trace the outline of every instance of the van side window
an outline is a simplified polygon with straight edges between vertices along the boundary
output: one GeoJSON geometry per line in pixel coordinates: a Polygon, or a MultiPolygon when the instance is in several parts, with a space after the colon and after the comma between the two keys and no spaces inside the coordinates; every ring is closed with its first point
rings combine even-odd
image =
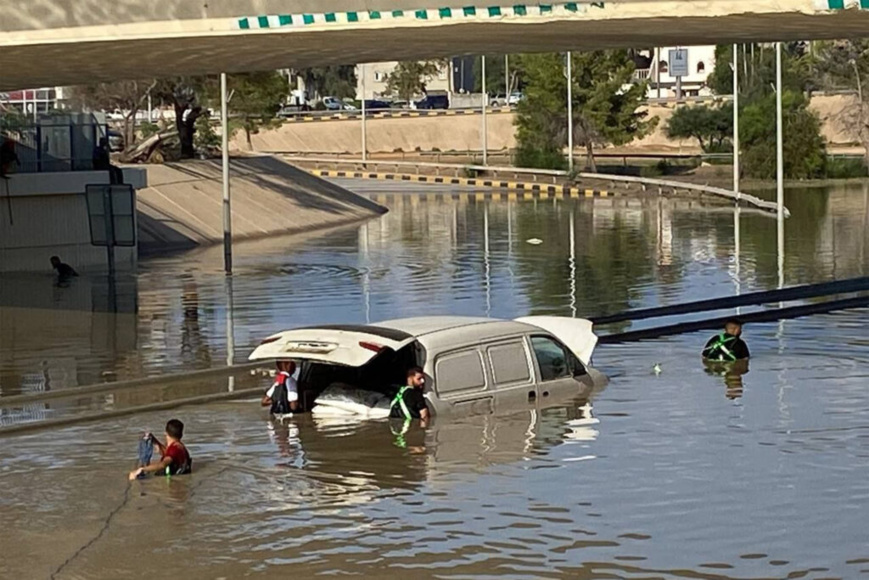
{"type": "Polygon", "coordinates": [[[487,351],[493,374],[495,383],[499,385],[513,383],[528,382],[531,377],[525,346],[521,340],[509,343],[490,346],[487,351]]]}
{"type": "Polygon", "coordinates": [[[440,395],[464,391],[484,390],[486,386],[486,380],[481,357],[476,349],[453,352],[437,358],[435,372],[435,381],[437,390],[440,395]]]}
{"type": "Polygon", "coordinates": [[[562,346],[551,338],[543,336],[532,336],[531,341],[532,347],[539,366],[542,381],[548,381],[571,376],[570,360],[562,346]]]}

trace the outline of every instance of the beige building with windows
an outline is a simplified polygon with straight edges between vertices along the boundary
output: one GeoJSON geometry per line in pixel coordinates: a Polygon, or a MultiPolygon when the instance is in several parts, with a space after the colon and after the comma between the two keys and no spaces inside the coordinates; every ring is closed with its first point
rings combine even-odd
{"type": "MultiPolygon", "coordinates": [[[[398,63],[397,61],[361,64],[356,66],[357,86],[356,99],[372,99],[391,98],[387,88],[387,76],[394,70],[398,63]]],[[[449,65],[441,67],[436,76],[432,77],[426,84],[427,90],[450,91],[451,87],[449,79],[449,65]]]]}

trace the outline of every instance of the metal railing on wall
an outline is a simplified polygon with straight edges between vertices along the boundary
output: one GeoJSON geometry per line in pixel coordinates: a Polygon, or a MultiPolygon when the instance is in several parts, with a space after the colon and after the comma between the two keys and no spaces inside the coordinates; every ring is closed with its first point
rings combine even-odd
{"type": "Polygon", "coordinates": [[[17,163],[12,163],[8,170],[15,173],[27,173],[85,171],[93,170],[93,152],[101,138],[108,137],[108,128],[104,123],[100,123],[94,115],[86,113],[70,113],[57,115],[44,115],[34,122],[18,123],[5,122],[0,116],[0,140],[8,139],[13,141],[17,163]]]}

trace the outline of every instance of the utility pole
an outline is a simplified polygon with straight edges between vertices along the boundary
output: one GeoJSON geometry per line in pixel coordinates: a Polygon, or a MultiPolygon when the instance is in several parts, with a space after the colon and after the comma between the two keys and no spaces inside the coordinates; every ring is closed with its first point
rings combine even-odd
{"type": "Polygon", "coordinates": [[[741,196],[740,189],[739,140],[739,121],[738,72],[738,44],[733,44],[733,57],[732,61],[733,79],[733,179],[733,186],[737,201],[738,202],[741,196]]]}
{"type": "Polygon", "coordinates": [[[365,77],[365,64],[360,65],[361,73],[361,121],[362,143],[362,159],[363,163],[367,163],[367,144],[366,111],[365,77]]]}
{"type": "Polygon", "coordinates": [[[784,198],[783,175],[783,131],[782,98],[782,65],[781,42],[776,42],[776,149],[777,165],[776,169],[777,235],[778,277],[778,288],[784,287],[784,198]]]}
{"type": "Polygon", "coordinates": [[[486,59],[485,55],[481,55],[481,68],[482,78],[481,83],[482,93],[481,98],[482,120],[482,164],[485,166],[488,160],[487,153],[487,118],[486,116],[487,112],[488,98],[486,90],[486,59]]]}
{"type": "Polygon", "coordinates": [[[225,273],[232,273],[232,244],[231,221],[230,186],[228,144],[228,114],[227,91],[227,78],[225,73],[221,73],[220,79],[221,101],[222,178],[223,196],[223,224],[225,273]]]}
{"type": "Polygon", "coordinates": [[[574,154],[573,131],[574,127],[573,122],[572,91],[572,59],[571,52],[568,50],[566,59],[567,75],[567,126],[568,148],[568,159],[569,171],[572,172],[574,168],[574,154]]]}
{"type": "Polygon", "coordinates": [[[506,100],[505,104],[509,105],[511,89],[511,86],[509,74],[509,55],[505,55],[505,100],[506,100]]]}

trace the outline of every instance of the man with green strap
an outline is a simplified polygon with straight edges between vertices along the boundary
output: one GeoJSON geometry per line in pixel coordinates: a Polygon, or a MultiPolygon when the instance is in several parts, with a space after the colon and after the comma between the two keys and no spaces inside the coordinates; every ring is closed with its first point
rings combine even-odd
{"type": "Polygon", "coordinates": [[[707,343],[702,353],[703,358],[710,361],[729,362],[733,362],[740,360],[748,359],[750,356],[749,350],[745,342],[740,338],[742,329],[742,324],[739,320],[731,319],[726,322],[724,332],[711,338],[707,343]]]}
{"type": "Polygon", "coordinates": [[[406,384],[399,389],[392,402],[390,409],[390,417],[404,419],[408,422],[412,419],[420,419],[424,422],[428,420],[430,415],[423,392],[425,384],[425,377],[423,369],[419,367],[413,367],[408,370],[406,376],[406,384]]]}

